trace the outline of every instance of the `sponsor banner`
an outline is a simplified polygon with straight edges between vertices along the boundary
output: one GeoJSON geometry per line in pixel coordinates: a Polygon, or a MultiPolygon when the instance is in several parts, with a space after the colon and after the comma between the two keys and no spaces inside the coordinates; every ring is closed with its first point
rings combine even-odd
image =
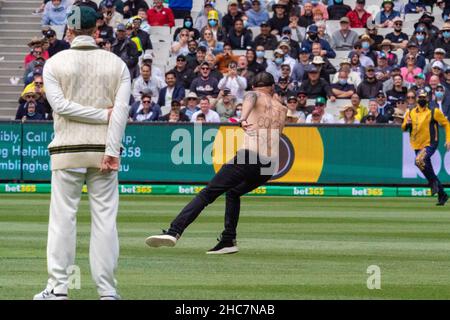
{"type": "Polygon", "coordinates": [[[358,197],[393,197],[397,196],[397,188],[391,187],[339,187],[338,190],[339,196],[358,197]]]}

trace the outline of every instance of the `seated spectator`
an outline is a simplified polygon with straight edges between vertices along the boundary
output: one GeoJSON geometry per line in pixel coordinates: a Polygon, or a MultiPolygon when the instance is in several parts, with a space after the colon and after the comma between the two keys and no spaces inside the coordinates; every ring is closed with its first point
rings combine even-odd
{"type": "Polygon", "coordinates": [[[358,34],[354,31],[350,29],[349,18],[347,17],[342,17],[340,20],[340,30],[336,30],[332,35],[333,50],[334,49],[338,51],[342,51],[351,50],[358,39],[358,34]]]}
{"type": "Polygon", "coordinates": [[[431,66],[431,72],[427,73],[426,76],[426,82],[430,82],[429,81],[432,76],[436,76],[438,77],[440,81],[445,81],[444,72],[445,68],[446,68],[443,63],[444,62],[438,61],[434,61],[431,66]]]}
{"type": "Polygon", "coordinates": [[[379,113],[379,106],[376,99],[371,99],[369,102],[369,112],[361,121],[361,123],[369,124],[384,123],[388,123],[388,118],[379,113]]]}
{"type": "Polygon", "coordinates": [[[397,75],[393,77],[393,88],[390,90],[386,92],[388,102],[389,102],[392,107],[396,107],[396,102],[400,100],[406,101],[407,89],[403,84],[403,79],[401,75],[397,75]]]}
{"type": "Polygon", "coordinates": [[[159,121],[178,122],[190,122],[190,118],[184,113],[181,112],[181,104],[180,102],[176,100],[172,100],[171,103],[171,108],[168,114],[159,118],[159,121]]]}
{"type": "Polygon", "coordinates": [[[296,63],[296,60],[290,56],[291,47],[288,41],[281,41],[278,46],[279,47],[277,48],[282,50],[284,55],[283,64],[287,64],[289,65],[291,69],[290,70],[292,71],[296,63]]]}
{"type": "Polygon", "coordinates": [[[448,92],[450,92],[450,66],[449,66],[445,69],[444,73],[444,77],[445,79],[442,83],[448,92]]]}
{"type": "Polygon", "coordinates": [[[371,14],[365,10],[365,0],[356,0],[355,9],[351,10],[353,11],[348,12],[346,16],[349,18],[350,22],[350,27],[353,28],[362,28],[366,27],[367,23],[368,20],[372,18],[371,14]]]}
{"type": "Polygon", "coordinates": [[[381,91],[377,94],[376,99],[376,100],[378,104],[378,113],[390,120],[392,115],[394,111],[393,109],[394,109],[387,100],[385,93],[382,91],[381,91]]]}
{"type": "Polygon", "coordinates": [[[335,83],[331,84],[331,88],[332,92],[337,99],[347,99],[351,97],[355,92],[356,90],[354,85],[349,83],[348,80],[348,72],[346,71],[341,70],[338,74],[339,75],[339,79],[337,83],[335,83]]]}
{"type": "Polygon", "coordinates": [[[244,22],[240,19],[236,19],[232,28],[228,31],[227,42],[230,44],[232,49],[243,50],[253,45],[252,37],[252,32],[244,27],[244,22]]]}
{"type": "Polygon", "coordinates": [[[259,0],[252,0],[252,8],[246,12],[246,14],[248,18],[249,27],[253,27],[260,26],[262,22],[268,21],[270,18],[269,14],[266,9],[262,6],[261,5],[261,1],[259,0]]]}
{"type": "Polygon", "coordinates": [[[333,0],[333,3],[330,7],[329,5],[327,9],[329,16],[329,20],[339,20],[343,17],[344,17],[352,10],[350,6],[346,5],[343,0],[333,0]]]}
{"type": "Polygon", "coordinates": [[[173,40],[176,41],[178,40],[178,36],[182,30],[187,29],[189,33],[189,39],[192,39],[197,40],[200,38],[200,34],[199,30],[195,29],[193,25],[193,19],[190,14],[184,17],[183,22],[183,26],[176,29],[174,33],[173,40]]]}
{"type": "Polygon", "coordinates": [[[263,46],[265,50],[274,50],[276,49],[278,45],[278,41],[277,37],[273,34],[271,32],[271,27],[269,23],[267,22],[262,22],[260,26],[260,34],[254,38],[254,45],[255,47],[259,46],[263,46]]]}
{"type": "Polygon", "coordinates": [[[126,1],[122,1],[124,2],[123,13],[123,17],[126,19],[130,18],[137,15],[139,10],[140,9],[149,10],[149,7],[145,0],[128,0],[126,1]]]}
{"type": "Polygon", "coordinates": [[[216,39],[212,31],[208,29],[205,29],[202,36],[202,40],[200,41],[199,46],[207,47],[207,51],[215,55],[217,55],[223,52],[224,48],[224,43],[216,39]]]}
{"type": "Polygon", "coordinates": [[[381,7],[382,7],[381,11],[376,14],[375,18],[375,22],[379,27],[384,28],[391,28],[393,25],[393,19],[400,16],[400,14],[398,11],[394,10],[394,4],[392,0],[383,0],[381,7]]]}
{"type": "Polygon", "coordinates": [[[34,74],[33,75],[33,81],[26,86],[22,92],[21,95],[22,96],[27,93],[29,92],[33,92],[41,94],[45,94],[45,90],[43,82],[43,78],[42,73],[36,73],[34,74]]]}
{"type": "MultiPolygon", "coordinates": [[[[360,37],[361,47],[361,54],[368,58],[370,58],[371,61],[375,63],[376,61],[376,52],[375,47],[376,49],[377,45],[375,41],[372,37],[371,35],[365,34],[360,37]]],[[[367,65],[363,63],[361,55],[360,54],[360,59],[364,67],[367,65]]]]}
{"type": "Polygon", "coordinates": [[[396,54],[391,51],[395,49],[395,47],[390,40],[386,39],[385,39],[381,42],[380,47],[380,52],[384,53],[384,57],[385,56],[387,60],[387,64],[390,66],[393,66],[398,64],[398,58],[396,54]]]}
{"type": "Polygon", "coordinates": [[[352,105],[349,105],[342,107],[340,111],[340,118],[338,122],[338,123],[345,124],[358,124],[360,123],[358,119],[356,118],[357,112],[353,106],[352,105]]]}
{"type": "MultiPolygon", "coordinates": [[[[116,30],[118,25],[122,23],[124,18],[123,15],[116,10],[115,2],[112,0],[106,0],[103,5],[102,7],[102,11],[104,18],[105,23],[110,27],[114,28],[114,30],[116,30]]],[[[125,17],[127,18],[131,17],[130,15],[129,17],[125,17]]]]}
{"type": "Polygon", "coordinates": [[[430,105],[430,109],[437,108],[443,112],[447,119],[449,119],[450,115],[450,94],[445,88],[442,84],[438,84],[434,93],[434,97],[430,102],[429,107],[430,105]]]}
{"type": "Polygon", "coordinates": [[[299,18],[299,19],[298,23],[300,27],[306,28],[310,25],[314,24],[313,15],[313,6],[310,2],[306,2],[303,7],[303,9],[299,18]]]}
{"type": "Polygon", "coordinates": [[[363,79],[365,75],[365,69],[362,65],[360,59],[360,55],[356,52],[352,52],[349,54],[350,68],[351,72],[354,73],[358,74],[361,83],[361,79],[363,79]]]}
{"type": "Polygon", "coordinates": [[[26,113],[25,114],[22,118],[22,122],[23,122],[31,120],[45,120],[44,114],[38,113],[36,109],[36,102],[32,101],[30,101],[26,103],[24,107],[26,109],[26,113]]]}
{"type": "Polygon", "coordinates": [[[59,52],[70,48],[70,44],[64,40],[61,40],[57,39],[55,30],[49,29],[44,33],[45,37],[48,41],[49,45],[48,49],[48,53],[49,57],[51,57],[59,52]]]}
{"type": "Polygon", "coordinates": [[[287,117],[292,119],[287,119],[286,123],[304,123],[306,119],[305,114],[302,112],[298,110],[298,99],[295,95],[291,95],[286,98],[286,105],[288,109],[288,115],[287,117]]]}
{"type": "Polygon", "coordinates": [[[277,82],[281,75],[281,67],[285,60],[285,55],[282,49],[276,49],[274,52],[274,56],[272,60],[267,60],[267,67],[266,72],[271,73],[274,78],[275,81],[277,82]]]}
{"type": "MultiPolygon", "coordinates": [[[[208,53],[205,58],[205,60],[209,65],[211,69],[210,76],[212,78],[218,79],[216,80],[219,81],[223,78],[224,75],[218,70],[218,67],[216,59],[214,55],[210,53],[208,53]]],[[[197,76],[201,73],[199,73],[195,76],[197,76]]]]}
{"type": "MultiPolygon", "coordinates": [[[[326,21],[322,20],[315,23],[318,29],[318,35],[319,39],[322,39],[329,43],[332,48],[333,48],[334,44],[333,43],[332,36],[328,33],[327,28],[326,21]]],[[[305,30],[305,38],[306,36],[306,28],[305,30]]]]}
{"type": "Polygon", "coordinates": [[[278,80],[277,84],[275,86],[274,93],[274,97],[275,97],[283,104],[287,104],[287,98],[295,95],[295,93],[289,85],[289,78],[285,77],[280,77],[278,80]]]}
{"type": "Polygon", "coordinates": [[[375,67],[373,66],[367,66],[366,71],[365,78],[357,88],[357,92],[358,96],[362,99],[367,99],[374,98],[383,87],[383,83],[376,78],[375,73],[375,67]]]}
{"type": "Polygon", "coordinates": [[[218,41],[222,42],[226,41],[227,34],[225,30],[222,27],[219,22],[219,13],[215,10],[210,10],[208,14],[208,18],[206,26],[200,29],[200,34],[203,35],[206,30],[207,30],[211,31],[214,38],[218,41]]]}
{"type": "MultiPolygon", "coordinates": [[[[346,81],[350,84],[353,84],[356,89],[361,82],[361,75],[359,71],[355,72],[352,68],[350,59],[344,58],[339,65],[340,67],[339,71],[343,71],[347,72],[348,76],[348,81],[346,81]]],[[[331,83],[338,83],[339,80],[338,73],[335,73],[331,79],[331,83]]]]}
{"type": "Polygon", "coordinates": [[[420,26],[415,29],[415,30],[411,38],[411,40],[415,41],[417,44],[418,49],[418,53],[427,59],[432,59],[434,48],[432,41],[433,36],[429,34],[426,27],[424,26],[420,26]]]}
{"type": "Polygon", "coordinates": [[[161,110],[159,106],[156,103],[152,102],[151,94],[146,94],[148,95],[143,94],[141,100],[142,101],[136,101],[134,105],[138,105],[136,113],[133,119],[134,121],[139,122],[158,121],[159,118],[161,114],[161,110]]]}
{"type": "Polygon", "coordinates": [[[184,102],[185,108],[181,109],[181,114],[186,115],[184,116],[188,117],[189,121],[192,119],[192,115],[196,112],[200,110],[199,106],[198,105],[199,101],[198,97],[194,92],[190,92],[186,97],[184,102]]]}
{"type": "Polygon", "coordinates": [[[324,97],[318,97],[316,98],[315,103],[315,107],[311,114],[307,116],[305,123],[335,123],[335,120],[333,115],[325,112],[326,105],[326,101],[324,97]]]}
{"type": "Polygon", "coordinates": [[[132,28],[132,36],[134,37],[138,37],[140,41],[143,53],[147,50],[152,50],[153,48],[149,33],[141,29],[142,19],[140,16],[135,16],[131,18],[130,17],[132,28]]]}
{"type": "Polygon", "coordinates": [[[141,22],[140,23],[140,29],[148,34],[150,34],[151,27],[150,26],[148,23],[147,9],[143,8],[139,8],[141,9],[138,9],[138,13],[137,16],[134,16],[129,19],[129,22],[134,22],[132,21],[136,18],[134,17],[140,17],[141,22]]]}
{"type": "Polygon", "coordinates": [[[409,41],[407,46],[407,50],[403,57],[401,62],[399,66],[404,67],[406,66],[406,60],[410,54],[411,55],[414,56],[416,60],[416,66],[422,69],[424,69],[426,65],[426,61],[425,57],[419,54],[419,52],[418,45],[416,41],[409,41]]]}
{"type": "Polygon", "coordinates": [[[447,21],[449,19],[450,15],[450,2],[449,2],[445,0],[437,0],[436,3],[436,5],[442,10],[442,14],[441,16],[443,20],[443,21],[447,21]]]}
{"type": "Polygon", "coordinates": [[[264,46],[260,45],[256,46],[256,47],[254,60],[252,62],[251,58],[248,53],[251,49],[247,51],[247,58],[249,63],[248,68],[251,71],[255,73],[255,75],[261,72],[266,70],[268,65],[267,64],[267,60],[265,57],[265,50],[264,46]]]}
{"type": "Polygon", "coordinates": [[[222,22],[222,26],[226,34],[228,34],[233,27],[234,26],[234,22],[238,19],[242,19],[243,15],[239,9],[239,5],[237,0],[230,0],[227,5],[228,9],[227,13],[225,14],[221,20],[222,22]]]}
{"type": "Polygon", "coordinates": [[[423,71],[424,74],[428,74],[432,72],[432,65],[433,65],[435,61],[439,61],[442,63],[443,69],[444,72],[449,65],[446,63],[445,62],[445,50],[442,48],[436,48],[434,51],[434,56],[432,60],[426,65],[423,71]]]}
{"type": "Polygon", "coordinates": [[[406,58],[406,66],[401,68],[401,74],[403,78],[407,83],[411,85],[415,82],[415,76],[421,73],[422,73],[422,69],[416,65],[416,58],[413,54],[408,54],[406,58]]]}
{"type": "Polygon", "coordinates": [[[148,9],[147,14],[147,21],[150,26],[167,26],[172,28],[175,24],[175,19],[172,10],[163,6],[163,0],[154,0],[152,8],[148,9]]]}
{"type": "MultiPolygon", "coordinates": [[[[306,35],[306,28],[303,27],[299,25],[299,17],[294,14],[293,15],[292,11],[289,17],[290,24],[286,27],[284,28],[289,28],[290,30],[290,34],[289,38],[294,41],[298,44],[297,53],[298,55],[298,51],[300,48],[299,43],[300,43],[305,39],[306,35]]],[[[295,47],[293,43],[291,41],[291,47],[293,48],[295,47]]]]}
{"type": "Polygon", "coordinates": [[[128,68],[132,79],[136,78],[139,74],[138,63],[139,55],[138,50],[134,42],[127,37],[125,25],[119,24],[117,27],[116,38],[114,42],[111,47],[111,51],[118,56],[124,61],[128,68]]]}
{"type": "Polygon", "coordinates": [[[412,89],[409,89],[406,96],[406,103],[407,109],[411,109],[417,106],[417,102],[416,92],[419,92],[412,89]]]}
{"type": "Polygon", "coordinates": [[[63,26],[67,24],[67,18],[68,12],[67,12],[70,7],[70,5],[68,1],[55,0],[51,0],[46,4],[44,9],[42,18],[41,23],[44,27],[45,25],[56,26],[63,26]]]}
{"type": "Polygon", "coordinates": [[[390,79],[391,68],[388,64],[388,60],[386,54],[382,51],[377,54],[377,67],[375,67],[375,75],[378,81],[384,82],[390,79]]]}
{"type": "Polygon", "coordinates": [[[235,114],[227,120],[229,121],[227,122],[234,123],[239,123],[242,111],[242,103],[240,103],[236,105],[235,110],[235,114]]]}
{"type": "Polygon", "coordinates": [[[271,9],[275,12],[274,13],[272,18],[268,20],[268,24],[270,25],[271,29],[271,33],[275,35],[281,35],[283,27],[288,26],[289,24],[289,16],[287,10],[287,5],[279,3],[273,5],[271,9]]]}
{"type": "Polygon", "coordinates": [[[73,3],[73,5],[82,6],[86,6],[91,8],[96,11],[98,11],[98,7],[97,3],[91,0],[75,0],[73,3]]]}
{"type": "Polygon", "coordinates": [[[133,85],[132,94],[136,101],[140,101],[142,92],[144,92],[144,89],[147,89],[151,91],[153,102],[157,103],[159,95],[161,89],[167,85],[158,78],[152,74],[152,67],[150,64],[144,63],[141,68],[140,76],[133,81],[133,85]]]}
{"type": "Polygon", "coordinates": [[[187,55],[189,52],[188,44],[189,40],[189,30],[187,29],[182,29],[179,35],[178,41],[175,41],[172,43],[171,50],[172,55],[187,55]]]}
{"type": "Polygon", "coordinates": [[[219,92],[218,85],[218,81],[216,78],[210,77],[211,69],[210,65],[206,61],[201,64],[200,69],[200,76],[194,79],[190,87],[190,92],[193,92],[197,94],[197,96],[204,97],[208,97],[208,105],[210,99],[216,98],[219,92]]]}
{"type": "Polygon", "coordinates": [[[206,118],[205,114],[201,113],[199,113],[196,118],[194,122],[196,123],[203,124],[201,123],[206,123],[206,118]]]}
{"type": "Polygon", "coordinates": [[[105,46],[106,42],[113,43],[114,41],[114,29],[106,24],[102,13],[98,13],[96,24],[97,28],[95,35],[95,39],[97,44],[101,47],[105,46]]]}
{"type": "Polygon", "coordinates": [[[237,62],[238,60],[238,56],[234,55],[231,45],[228,43],[224,45],[223,49],[223,53],[218,54],[216,57],[216,61],[218,68],[219,72],[223,73],[224,74],[228,72],[228,67],[231,62],[237,62]]]}
{"type": "Polygon", "coordinates": [[[220,117],[218,113],[211,109],[211,107],[210,100],[206,97],[202,97],[200,100],[200,110],[194,113],[191,118],[191,122],[197,122],[197,118],[201,113],[205,118],[205,122],[210,123],[220,123],[220,117]]]}
{"type": "Polygon", "coordinates": [[[420,0],[408,0],[408,2],[405,6],[405,14],[414,13],[414,14],[421,13],[427,10],[424,2],[420,0]]]}
{"type": "Polygon", "coordinates": [[[327,81],[329,84],[330,82],[330,76],[335,74],[337,71],[336,69],[326,57],[324,58],[319,55],[318,55],[320,51],[320,44],[316,43],[313,46],[313,59],[311,63],[312,64],[314,65],[319,69],[320,73],[320,77],[327,81]],[[315,49],[316,45],[318,47],[316,51],[315,49]]]}
{"type": "Polygon", "coordinates": [[[43,43],[42,39],[35,37],[28,44],[29,49],[30,47],[30,53],[25,56],[24,61],[24,67],[26,68],[30,62],[34,61],[34,60],[39,57],[43,57],[46,61],[49,57],[49,53],[43,49],[43,43]]]}
{"type": "MultiPolygon", "coordinates": [[[[362,41],[357,41],[354,46],[354,50],[349,53],[348,58],[352,60],[351,61],[352,69],[358,67],[361,74],[361,78],[365,77],[364,76],[365,67],[369,66],[370,65],[375,65],[374,59],[373,61],[371,57],[370,57],[366,55],[368,49],[364,51],[362,47],[363,45],[362,41]],[[354,56],[356,55],[357,57],[354,56]]],[[[364,46],[370,49],[370,45],[366,40],[364,46]]],[[[354,70],[355,72],[358,70],[354,70]]]]}
{"type": "Polygon", "coordinates": [[[175,66],[171,71],[175,74],[176,78],[176,86],[181,86],[185,88],[183,89],[189,89],[191,83],[195,77],[195,75],[192,70],[187,68],[187,64],[186,57],[182,55],[179,55],[176,60],[176,64],[175,66]]]}
{"type": "Polygon", "coordinates": [[[393,119],[392,124],[398,125],[402,125],[404,120],[404,118],[406,111],[404,110],[398,109],[400,108],[395,108],[392,117],[393,119]]]}
{"type": "Polygon", "coordinates": [[[435,93],[438,87],[439,84],[440,86],[440,80],[438,76],[433,75],[433,76],[430,77],[429,84],[429,88],[432,90],[426,90],[429,95],[431,99],[435,99],[435,93]]]}
{"type": "Polygon", "coordinates": [[[305,73],[305,67],[310,64],[310,52],[305,48],[301,48],[299,53],[298,62],[296,63],[292,72],[292,80],[295,81],[302,81],[307,77],[305,73]]]}
{"type": "Polygon", "coordinates": [[[362,118],[366,116],[368,114],[368,110],[367,107],[361,104],[361,100],[359,96],[356,93],[351,96],[351,104],[356,111],[356,113],[355,118],[359,121],[361,122],[362,118]]]}
{"type": "Polygon", "coordinates": [[[19,100],[19,106],[16,112],[15,120],[22,120],[26,115],[28,111],[27,106],[32,102],[35,108],[35,113],[42,114],[42,116],[45,112],[43,105],[35,103],[39,98],[39,94],[38,94],[33,91],[26,91],[21,94],[21,96],[19,100]]]}
{"type": "Polygon", "coordinates": [[[329,85],[327,81],[320,77],[320,72],[315,65],[309,65],[305,70],[308,75],[308,79],[302,82],[300,88],[308,93],[308,98],[326,97],[334,102],[336,98],[333,94],[329,85]]]}
{"type": "Polygon", "coordinates": [[[435,48],[440,48],[444,49],[445,53],[445,58],[450,58],[450,23],[445,23],[441,31],[441,36],[436,39],[435,44],[435,48]]]}
{"type": "Polygon", "coordinates": [[[159,96],[157,104],[162,107],[163,106],[169,106],[173,100],[180,101],[184,99],[185,95],[185,90],[183,86],[176,84],[176,76],[175,72],[169,71],[165,75],[165,81],[167,86],[161,89],[159,93],[159,96]]]}
{"type": "Polygon", "coordinates": [[[200,66],[204,61],[205,63],[206,52],[207,54],[207,48],[203,46],[201,46],[197,48],[197,49],[195,57],[196,57],[195,60],[187,60],[188,63],[187,66],[190,69],[196,74],[200,72],[200,66]]]}
{"type": "MultiPolygon", "coordinates": [[[[400,110],[405,113],[408,109],[406,100],[404,99],[406,98],[399,98],[395,103],[394,113],[395,115],[396,110],[400,110]]],[[[394,115],[392,116],[394,117],[394,115]]]]}
{"type": "Polygon", "coordinates": [[[237,68],[237,62],[231,61],[228,67],[228,73],[225,74],[223,78],[219,81],[218,86],[219,90],[225,90],[225,88],[229,89],[232,94],[240,103],[244,97],[244,94],[247,87],[247,82],[246,78],[238,75],[237,68]]]}
{"type": "Polygon", "coordinates": [[[297,111],[299,111],[299,115],[300,115],[299,119],[299,123],[304,123],[308,115],[311,114],[314,109],[314,105],[309,105],[307,104],[308,100],[307,92],[300,88],[297,93],[298,102],[297,105],[297,111]]]}
{"type": "Polygon", "coordinates": [[[406,49],[408,43],[409,37],[406,33],[402,32],[403,23],[403,19],[401,17],[397,17],[393,19],[393,25],[394,31],[390,33],[387,34],[385,38],[391,41],[391,42],[395,49],[406,49]]]}
{"type": "Polygon", "coordinates": [[[238,75],[246,79],[247,85],[246,90],[252,90],[255,76],[254,72],[248,69],[248,61],[246,56],[241,56],[238,58],[237,67],[238,75]]]}
{"type": "MultiPolygon", "coordinates": [[[[214,10],[212,2],[208,1],[205,1],[203,9],[204,10],[200,12],[195,20],[194,24],[194,28],[198,30],[202,30],[208,23],[208,15],[210,11],[214,10]]],[[[219,17],[216,22],[217,24],[219,21],[219,17]]]]}
{"type": "Polygon", "coordinates": [[[236,99],[228,88],[224,88],[226,89],[221,90],[216,101],[215,106],[215,111],[219,114],[221,122],[228,122],[230,118],[232,118],[235,114],[236,103],[236,99]]]}
{"type": "MultiPolygon", "coordinates": [[[[311,0],[309,1],[312,5],[312,10],[314,11],[315,9],[320,11],[322,14],[324,20],[328,20],[329,18],[328,9],[327,11],[327,6],[326,6],[318,0],[311,0]]],[[[301,13],[302,15],[303,13],[303,9],[301,13]]]]}
{"type": "Polygon", "coordinates": [[[316,25],[312,25],[308,27],[306,39],[302,42],[302,47],[304,47],[311,51],[312,49],[312,45],[314,42],[318,42],[321,44],[322,50],[321,56],[323,57],[325,56],[328,58],[335,58],[336,54],[327,41],[319,38],[318,33],[318,29],[316,25]]]}
{"type": "Polygon", "coordinates": [[[313,20],[315,25],[319,26],[320,21],[321,22],[325,22],[324,16],[321,10],[317,8],[314,8],[313,11],[313,20]]]}
{"type": "Polygon", "coordinates": [[[45,60],[41,57],[29,63],[27,68],[25,71],[23,81],[25,86],[26,86],[33,82],[36,75],[40,75],[41,76],[43,72],[43,68],[45,63],[45,60]]]}

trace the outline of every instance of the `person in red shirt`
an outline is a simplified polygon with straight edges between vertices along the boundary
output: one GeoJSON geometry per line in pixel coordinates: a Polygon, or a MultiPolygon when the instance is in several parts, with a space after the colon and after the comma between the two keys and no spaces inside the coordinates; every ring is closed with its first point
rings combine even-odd
{"type": "Polygon", "coordinates": [[[149,9],[147,12],[147,16],[148,24],[151,26],[165,26],[174,27],[175,23],[175,21],[173,13],[171,9],[169,8],[165,8],[163,5],[163,1],[161,0],[155,0],[153,8],[149,9]]]}
{"type": "Polygon", "coordinates": [[[30,49],[30,53],[25,56],[24,61],[24,67],[26,68],[30,62],[34,61],[37,57],[42,57],[46,60],[50,58],[49,57],[48,51],[44,50],[42,40],[35,38],[33,38],[33,39],[28,45],[30,49]]]}
{"type": "Polygon", "coordinates": [[[349,12],[345,15],[349,18],[350,22],[350,27],[353,28],[365,28],[368,20],[371,16],[372,15],[369,13],[364,9],[365,5],[365,0],[356,0],[356,2],[355,9],[349,12]]]}

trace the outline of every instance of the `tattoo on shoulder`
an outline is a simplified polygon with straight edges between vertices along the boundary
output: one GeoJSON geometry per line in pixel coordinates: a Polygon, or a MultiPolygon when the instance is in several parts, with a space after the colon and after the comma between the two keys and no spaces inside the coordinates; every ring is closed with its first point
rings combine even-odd
{"type": "Polygon", "coordinates": [[[247,92],[244,97],[244,102],[247,102],[252,104],[253,105],[255,104],[258,97],[258,94],[256,92],[250,91],[251,92],[247,92]]]}

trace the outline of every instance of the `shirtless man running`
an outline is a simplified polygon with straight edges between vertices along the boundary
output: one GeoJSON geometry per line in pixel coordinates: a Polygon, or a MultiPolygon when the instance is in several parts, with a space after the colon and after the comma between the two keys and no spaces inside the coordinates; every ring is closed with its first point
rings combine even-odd
{"type": "Polygon", "coordinates": [[[240,121],[241,125],[244,130],[244,144],[238,151],[235,157],[223,166],[204,189],[191,201],[171,223],[169,230],[165,231],[160,235],[151,236],[146,239],[146,244],[152,247],[168,246],[173,247],[183,232],[198,216],[207,205],[213,202],[222,194],[226,192],[226,201],[224,230],[218,244],[207,252],[207,254],[226,254],[239,252],[236,242],[236,232],[240,210],[240,197],[267,182],[278,169],[279,143],[281,133],[283,129],[287,112],[287,108],[273,97],[274,78],[270,73],[262,72],[255,77],[254,91],[248,92],[244,98],[242,113],[240,121]]]}

